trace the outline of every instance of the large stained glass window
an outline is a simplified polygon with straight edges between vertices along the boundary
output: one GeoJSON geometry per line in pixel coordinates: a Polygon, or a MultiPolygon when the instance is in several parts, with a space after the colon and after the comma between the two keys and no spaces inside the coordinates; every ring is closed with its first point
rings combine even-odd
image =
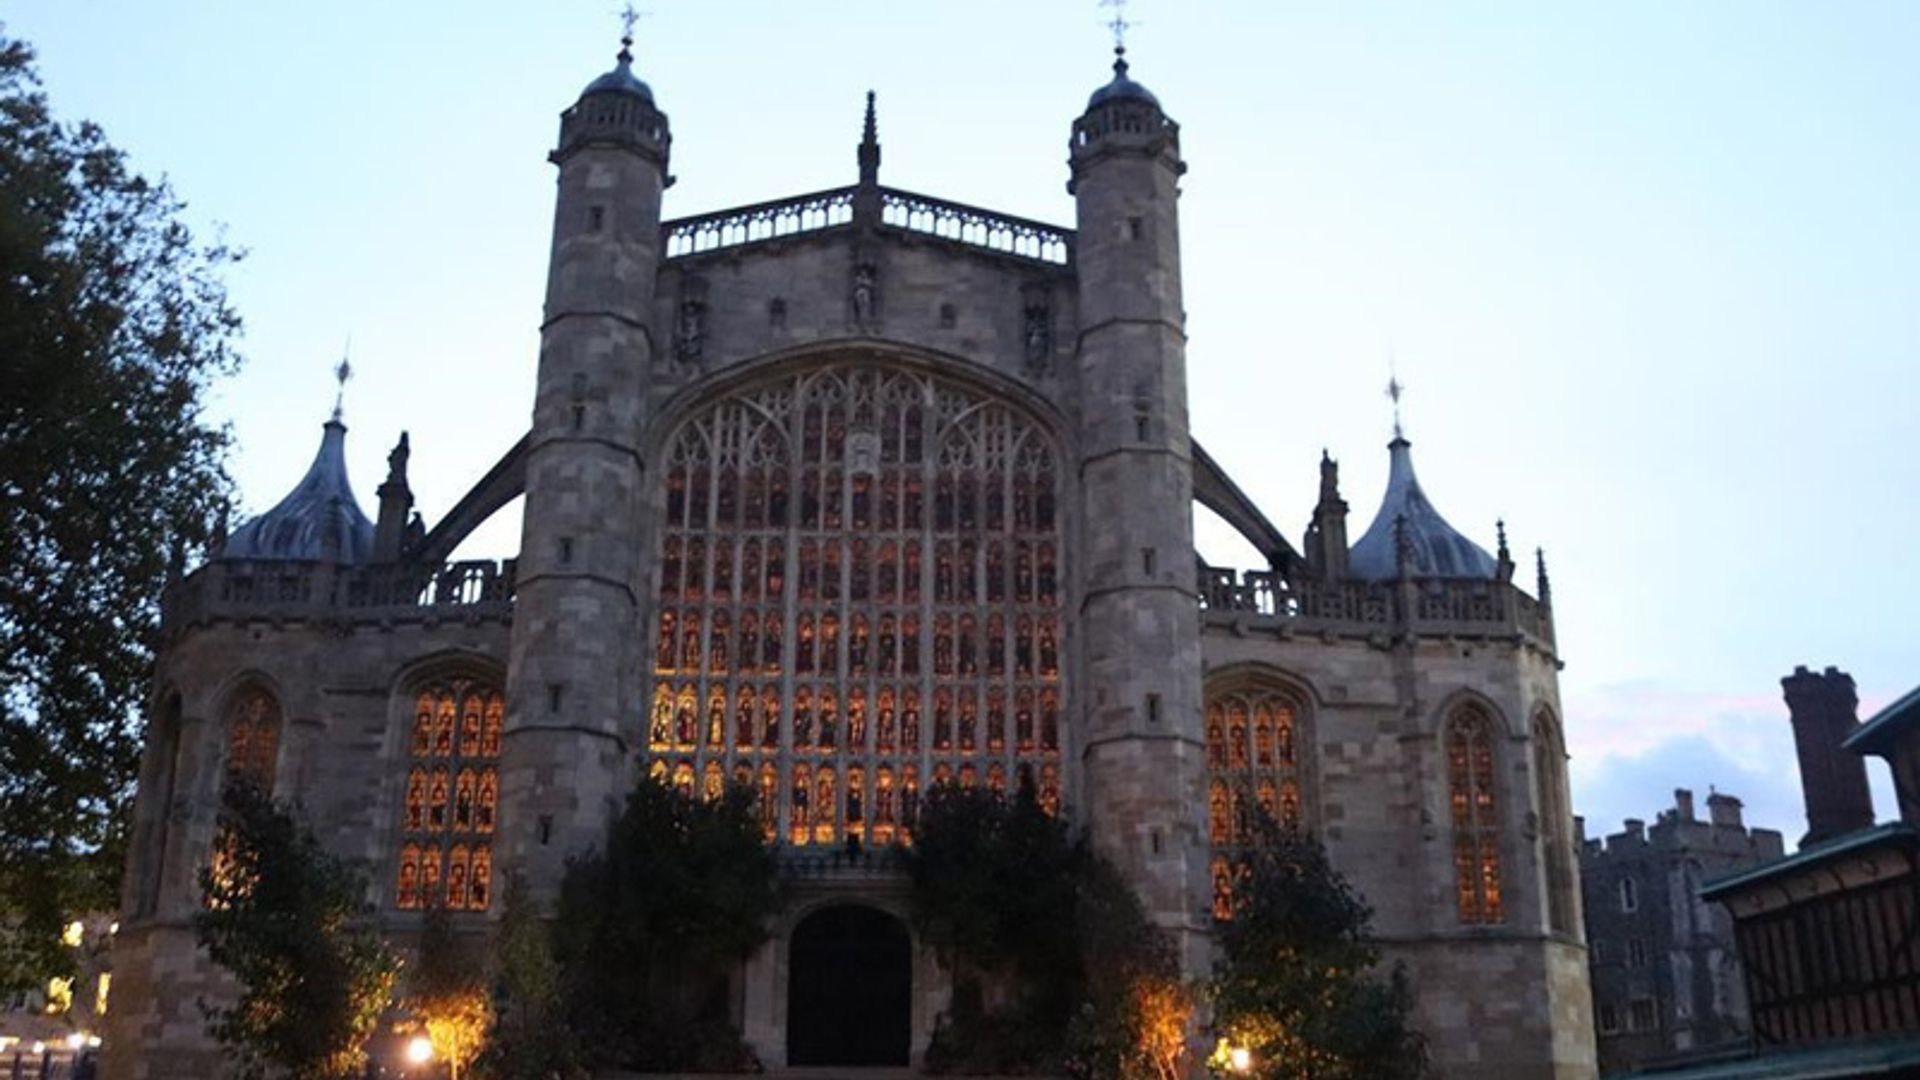
{"type": "Polygon", "coordinates": [[[668,442],[647,746],[652,773],[685,790],[711,793],[731,779],[757,789],[768,834],[796,847],[856,840],[882,844],[908,839],[922,792],[941,780],[1011,790],[1028,776],[1046,807],[1060,806],[1064,720],[1061,526],[1055,449],[1037,421],[1007,403],[922,373],[872,364],[813,369],[725,397],[690,416],[668,442]]]}
{"type": "Polygon", "coordinates": [[[246,781],[268,794],[272,791],[275,780],[282,722],[281,708],[271,693],[259,687],[248,687],[235,698],[229,717],[228,735],[227,774],[230,780],[246,781]]]}
{"type": "Polygon", "coordinates": [[[433,684],[417,693],[409,740],[408,771],[401,807],[401,844],[396,866],[395,904],[403,910],[442,906],[451,911],[486,911],[491,901],[492,840],[496,829],[499,800],[498,771],[505,698],[496,686],[458,677],[433,684]]]}
{"type": "Polygon", "coordinates": [[[1215,917],[1230,918],[1237,859],[1257,837],[1255,827],[1259,813],[1264,813],[1284,829],[1297,830],[1303,826],[1302,740],[1295,698],[1279,690],[1256,688],[1210,694],[1206,712],[1205,740],[1208,770],[1208,825],[1213,854],[1211,873],[1215,917]]]}
{"type": "Polygon", "coordinates": [[[1460,922],[1470,924],[1495,924],[1503,922],[1500,809],[1497,787],[1494,720],[1483,707],[1468,703],[1455,709],[1447,720],[1444,736],[1454,851],[1455,888],[1460,922]]]}

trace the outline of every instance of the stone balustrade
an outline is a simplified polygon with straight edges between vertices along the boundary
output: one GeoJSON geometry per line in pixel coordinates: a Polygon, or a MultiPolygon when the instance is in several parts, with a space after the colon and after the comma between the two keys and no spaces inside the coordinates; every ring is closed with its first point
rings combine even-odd
{"type": "Polygon", "coordinates": [[[435,565],[338,566],[323,562],[270,560],[219,560],[206,564],[168,588],[163,600],[163,624],[170,630],[213,621],[264,618],[328,618],[511,617],[515,561],[472,560],[435,565]]]}
{"type": "Polygon", "coordinates": [[[891,188],[868,189],[878,198],[870,210],[860,211],[860,187],[845,187],[667,221],[661,225],[663,258],[671,260],[742,248],[856,223],[856,212],[879,213],[874,227],[897,230],[1041,264],[1064,268],[1073,264],[1073,230],[891,188]]]}
{"type": "Polygon", "coordinates": [[[1342,634],[1401,633],[1439,637],[1496,637],[1522,635],[1551,650],[1555,641],[1550,609],[1509,582],[1495,580],[1415,579],[1405,582],[1287,580],[1271,571],[1244,570],[1206,566],[1199,570],[1199,597],[1208,623],[1284,627],[1304,633],[1332,632],[1342,634]]]}

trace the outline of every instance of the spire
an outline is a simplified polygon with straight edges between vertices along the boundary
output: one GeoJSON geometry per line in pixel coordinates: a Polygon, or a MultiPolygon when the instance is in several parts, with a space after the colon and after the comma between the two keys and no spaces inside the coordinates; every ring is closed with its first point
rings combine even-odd
{"type": "Polygon", "coordinates": [[[344,447],[347,428],[337,415],[324,424],[321,445],[301,482],[270,510],[235,529],[220,551],[223,558],[270,560],[321,560],[358,563],[366,561],[374,541],[374,525],[360,509],[349,484],[344,447]]]}
{"type": "Polygon", "coordinates": [[[1503,582],[1511,582],[1515,566],[1511,556],[1504,519],[1496,519],[1496,530],[1498,542],[1496,556],[1496,576],[1503,582]]]}
{"type": "Polygon", "coordinates": [[[1397,577],[1401,548],[1395,534],[1404,530],[1416,576],[1425,578],[1490,579],[1497,577],[1498,565],[1493,556],[1453,528],[1431,503],[1415,473],[1411,457],[1411,444],[1399,432],[1389,445],[1390,465],[1387,489],[1373,521],[1354,544],[1347,561],[1352,575],[1363,580],[1384,581],[1397,577]]]}
{"type": "Polygon", "coordinates": [[[1348,507],[1338,492],[1338,465],[1324,448],[1320,464],[1320,493],[1308,532],[1306,547],[1306,559],[1325,581],[1343,579],[1348,573],[1348,548],[1346,522],[1348,507]]]}
{"type": "Polygon", "coordinates": [[[881,158],[881,149],[877,138],[876,93],[871,89],[867,91],[862,141],[858,148],[859,182],[861,187],[870,188],[877,186],[877,176],[881,158]]]}
{"type": "Polygon", "coordinates": [[[1551,588],[1545,560],[1543,548],[1536,548],[1536,597],[1542,605],[1551,606],[1551,588]]]}

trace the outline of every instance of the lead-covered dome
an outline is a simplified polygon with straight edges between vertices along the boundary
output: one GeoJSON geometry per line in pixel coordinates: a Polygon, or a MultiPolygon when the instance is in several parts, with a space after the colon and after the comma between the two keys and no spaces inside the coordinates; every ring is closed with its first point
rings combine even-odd
{"type": "Polygon", "coordinates": [[[635,75],[632,69],[632,54],[627,46],[631,42],[623,42],[623,47],[618,54],[616,67],[595,79],[584,88],[581,98],[602,94],[618,94],[637,98],[651,105],[655,102],[650,87],[635,75]]]}
{"type": "Polygon", "coordinates": [[[1098,89],[1090,97],[1086,109],[1091,110],[1108,103],[1122,101],[1136,101],[1156,108],[1160,107],[1158,100],[1147,88],[1130,78],[1128,64],[1124,58],[1124,50],[1116,50],[1117,55],[1113,66],[1114,76],[1111,81],[1098,89]]]}
{"type": "Polygon", "coordinates": [[[1412,577],[1425,578],[1485,579],[1497,576],[1496,559],[1451,526],[1431,504],[1416,478],[1407,439],[1397,436],[1390,444],[1390,476],[1381,507],[1366,531],[1352,547],[1348,559],[1349,575],[1367,581],[1388,581],[1398,576],[1396,531],[1403,531],[1409,550],[1412,577]]]}
{"type": "Polygon", "coordinates": [[[348,564],[366,562],[373,548],[374,525],[359,507],[350,486],[344,455],[345,425],[336,418],[325,423],[321,445],[307,472],[295,488],[270,510],[243,524],[228,538],[218,557],[225,559],[304,560],[330,560],[348,564]]]}

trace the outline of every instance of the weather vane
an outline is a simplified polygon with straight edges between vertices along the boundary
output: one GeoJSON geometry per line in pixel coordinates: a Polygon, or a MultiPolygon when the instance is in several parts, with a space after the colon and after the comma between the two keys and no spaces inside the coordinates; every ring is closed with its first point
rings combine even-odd
{"type": "Polygon", "coordinates": [[[337,382],[336,401],[333,411],[333,420],[337,422],[341,420],[343,415],[344,389],[353,372],[348,356],[352,340],[348,338],[341,360],[333,370],[337,382]]]}
{"type": "Polygon", "coordinates": [[[1393,403],[1394,425],[1394,437],[1397,441],[1403,437],[1400,406],[1401,399],[1406,388],[1397,378],[1397,373],[1390,373],[1390,378],[1387,388],[1386,393],[1393,403]]]}
{"type": "Polygon", "coordinates": [[[635,8],[629,1],[623,7],[618,14],[623,27],[622,43],[626,46],[632,46],[636,24],[649,13],[635,8]]]}
{"type": "Polygon", "coordinates": [[[1125,32],[1137,24],[1126,19],[1124,13],[1128,0],[1100,0],[1100,6],[1104,8],[1112,8],[1114,13],[1112,19],[1105,25],[1113,32],[1116,55],[1125,54],[1125,32]]]}

